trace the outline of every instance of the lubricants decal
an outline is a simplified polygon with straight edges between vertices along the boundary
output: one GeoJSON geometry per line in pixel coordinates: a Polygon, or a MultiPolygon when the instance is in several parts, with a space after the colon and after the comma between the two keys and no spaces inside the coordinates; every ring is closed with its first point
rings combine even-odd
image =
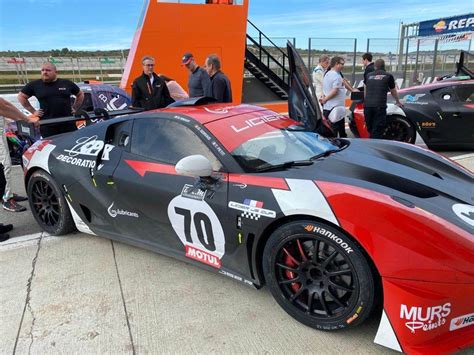
{"type": "Polygon", "coordinates": [[[451,331],[474,325],[474,313],[470,313],[472,314],[468,314],[457,317],[452,319],[450,323],[450,331],[451,331]]]}
{"type": "Polygon", "coordinates": [[[416,306],[408,306],[402,303],[400,310],[400,318],[407,321],[405,324],[408,329],[414,334],[417,330],[430,331],[438,328],[442,326],[446,323],[446,317],[450,315],[451,311],[451,303],[444,303],[446,304],[428,307],[416,306]]]}
{"type": "Polygon", "coordinates": [[[118,216],[126,216],[130,217],[139,218],[139,217],[138,213],[124,210],[118,208],[114,208],[114,203],[116,202],[112,202],[107,211],[108,211],[109,215],[114,218],[118,216]]]}
{"type": "Polygon", "coordinates": [[[228,202],[228,207],[237,210],[242,211],[241,217],[246,218],[254,220],[258,220],[262,217],[275,218],[276,216],[276,212],[271,210],[265,209],[263,207],[263,202],[249,199],[245,199],[243,203],[240,203],[232,201],[228,202]]]}
{"type": "Polygon", "coordinates": [[[76,140],[76,144],[69,149],[64,149],[65,154],[60,154],[55,158],[58,160],[72,165],[89,168],[94,168],[96,164],[96,156],[103,150],[101,159],[105,161],[109,159],[109,155],[114,146],[109,144],[105,144],[102,140],[99,140],[97,135],[89,137],[82,137],[76,140]]]}
{"type": "Polygon", "coordinates": [[[174,198],[168,206],[168,216],[174,230],[185,247],[186,257],[193,259],[216,268],[220,269],[221,265],[221,260],[225,253],[225,241],[223,228],[217,216],[207,202],[202,199],[197,199],[186,196],[179,195],[174,198]]]}
{"type": "Polygon", "coordinates": [[[474,227],[474,206],[466,204],[456,204],[452,206],[452,208],[453,212],[462,220],[468,224],[472,227],[474,227]]]}

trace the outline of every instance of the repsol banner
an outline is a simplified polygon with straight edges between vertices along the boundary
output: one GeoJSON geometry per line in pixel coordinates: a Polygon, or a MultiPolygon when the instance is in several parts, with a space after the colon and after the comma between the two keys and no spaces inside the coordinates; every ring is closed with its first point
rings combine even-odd
{"type": "Polygon", "coordinates": [[[422,37],[427,36],[437,36],[446,34],[453,33],[467,32],[474,31],[474,13],[465,15],[450,17],[427,21],[420,22],[419,27],[418,36],[422,37]]]}

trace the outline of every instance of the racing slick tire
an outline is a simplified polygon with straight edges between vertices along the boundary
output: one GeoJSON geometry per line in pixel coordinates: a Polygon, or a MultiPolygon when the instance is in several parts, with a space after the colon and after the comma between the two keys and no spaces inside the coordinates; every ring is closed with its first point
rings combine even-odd
{"type": "Polygon", "coordinates": [[[27,191],[30,206],[33,216],[42,229],[52,235],[61,235],[69,233],[75,230],[75,225],[69,207],[61,190],[55,181],[49,174],[42,170],[34,172],[28,182],[27,191]]]}
{"type": "Polygon", "coordinates": [[[375,285],[374,276],[368,262],[358,246],[345,234],[329,225],[314,221],[304,220],[285,224],[272,233],[266,244],[263,255],[263,267],[265,279],[274,298],[285,311],[297,320],[306,325],[321,330],[336,330],[356,326],[364,321],[371,313],[375,305],[375,285]]]}
{"type": "Polygon", "coordinates": [[[385,133],[385,139],[404,142],[413,144],[416,140],[416,130],[414,124],[409,120],[407,118],[400,115],[391,115],[387,117],[387,127],[385,133]]]}

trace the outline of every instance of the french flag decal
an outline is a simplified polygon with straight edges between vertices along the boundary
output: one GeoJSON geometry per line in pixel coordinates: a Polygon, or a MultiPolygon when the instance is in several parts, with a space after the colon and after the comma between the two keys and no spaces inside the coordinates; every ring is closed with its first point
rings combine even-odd
{"type": "Polygon", "coordinates": [[[263,202],[249,199],[245,199],[244,202],[244,204],[252,207],[263,208],[263,202]]]}

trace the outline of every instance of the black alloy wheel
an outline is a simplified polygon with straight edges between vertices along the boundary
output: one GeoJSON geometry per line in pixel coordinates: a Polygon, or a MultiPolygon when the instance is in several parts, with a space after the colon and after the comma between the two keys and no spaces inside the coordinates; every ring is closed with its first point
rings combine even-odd
{"type": "Polygon", "coordinates": [[[266,280],[276,300],[288,313],[301,322],[317,329],[330,330],[341,329],[361,323],[370,313],[374,304],[374,280],[369,266],[358,246],[342,233],[328,225],[307,221],[288,224],[274,232],[268,242],[264,252],[264,269],[266,280]]]}
{"type": "Polygon", "coordinates": [[[387,127],[384,134],[384,139],[392,140],[397,141],[409,143],[415,143],[416,137],[416,130],[413,124],[409,120],[401,116],[396,115],[392,116],[387,116],[387,127]]]}
{"type": "Polygon", "coordinates": [[[67,203],[60,189],[50,175],[43,171],[39,170],[32,175],[28,183],[28,194],[30,207],[37,222],[43,230],[53,235],[66,234],[76,229],[67,203]]]}

